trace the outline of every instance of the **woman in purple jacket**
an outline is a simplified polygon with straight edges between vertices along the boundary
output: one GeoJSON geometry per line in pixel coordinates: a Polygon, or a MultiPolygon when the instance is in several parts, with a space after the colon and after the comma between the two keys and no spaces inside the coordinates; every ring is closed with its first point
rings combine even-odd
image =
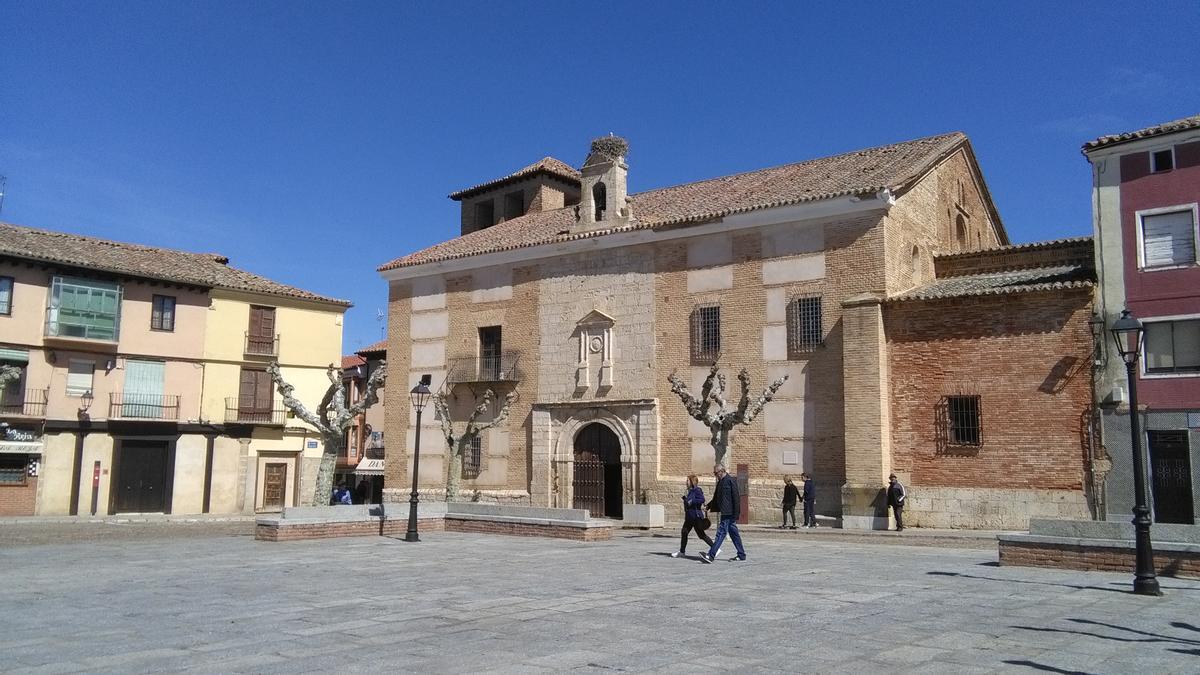
{"type": "Polygon", "coordinates": [[[681,532],[681,542],[679,551],[672,553],[671,557],[677,558],[685,555],[690,529],[694,531],[710,548],[713,544],[713,540],[706,534],[702,524],[705,517],[704,511],[705,497],[702,489],[698,484],[698,477],[693,474],[687,477],[688,488],[686,494],[682,496],[685,510],[685,520],[681,532]]]}

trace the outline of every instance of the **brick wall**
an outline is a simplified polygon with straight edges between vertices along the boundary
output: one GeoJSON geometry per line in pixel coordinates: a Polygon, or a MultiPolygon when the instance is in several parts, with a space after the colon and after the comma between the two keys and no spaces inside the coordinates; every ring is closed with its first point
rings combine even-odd
{"type": "Polygon", "coordinates": [[[25,485],[0,485],[0,516],[29,516],[35,513],[38,477],[27,477],[25,485]]]}
{"type": "Polygon", "coordinates": [[[978,501],[1025,502],[1024,513],[1008,513],[1007,525],[1023,527],[1029,515],[1088,517],[1083,492],[1087,452],[1085,432],[1090,401],[1091,372],[1090,289],[929,301],[889,303],[885,310],[891,374],[892,464],[915,497],[924,492],[933,499],[910,503],[914,526],[926,515],[963,508],[959,494],[944,493],[940,504],[936,488],[985,488],[970,494],[978,501]],[[943,414],[937,409],[944,396],[961,394],[980,396],[981,446],[956,447],[944,442],[943,414]]]}
{"type": "MultiPolygon", "coordinates": [[[[1136,566],[1136,554],[1133,548],[1119,548],[1077,545],[1062,543],[1044,543],[1000,541],[999,546],[1000,565],[1044,567],[1090,571],[1104,571],[1133,573],[1136,566]]],[[[1200,578],[1200,553],[1193,552],[1155,550],[1156,575],[1174,577],[1200,578]]]]}

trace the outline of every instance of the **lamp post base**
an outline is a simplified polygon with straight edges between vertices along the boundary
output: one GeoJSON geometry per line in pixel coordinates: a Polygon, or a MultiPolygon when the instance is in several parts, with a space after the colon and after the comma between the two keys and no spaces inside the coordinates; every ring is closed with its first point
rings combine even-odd
{"type": "Polygon", "coordinates": [[[415,491],[409,501],[409,514],[407,531],[404,540],[407,542],[420,542],[417,527],[417,516],[418,498],[415,491]]]}
{"type": "Polygon", "coordinates": [[[1153,577],[1149,578],[1135,578],[1133,587],[1135,594],[1153,596],[1162,596],[1163,594],[1156,578],[1153,577]]]}

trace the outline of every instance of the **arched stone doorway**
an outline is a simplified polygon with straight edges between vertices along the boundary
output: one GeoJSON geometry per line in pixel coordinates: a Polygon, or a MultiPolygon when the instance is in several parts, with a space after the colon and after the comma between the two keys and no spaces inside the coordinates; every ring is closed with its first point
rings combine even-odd
{"type": "Polygon", "coordinates": [[[572,479],[573,495],[573,508],[588,510],[591,516],[619,519],[623,517],[622,505],[623,499],[621,452],[621,443],[616,434],[605,424],[594,422],[581,428],[574,438],[574,471],[572,479]]]}

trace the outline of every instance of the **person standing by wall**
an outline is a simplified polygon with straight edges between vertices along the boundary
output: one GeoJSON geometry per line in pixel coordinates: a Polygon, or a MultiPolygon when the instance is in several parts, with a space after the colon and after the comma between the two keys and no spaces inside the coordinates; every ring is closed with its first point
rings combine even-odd
{"type": "Polygon", "coordinates": [[[709,547],[713,546],[713,540],[706,533],[704,509],[705,499],[702,488],[698,484],[698,477],[692,474],[687,477],[687,492],[682,496],[685,512],[685,520],[681,532],[680,549],[676,552],[671,554],[671,557],[677,558],[685,555],[689,532],[693,530],[709,547]]]}
{"type": "Polygon", "coordinates": [[[803,486],[804,516],[805,527],[810,528],[817,528],[817,524],[815,515],[815,499],[816,495],[814,482],[810,474],[802,472],[803,486]]]}
{"type": "Polygon", "coordinates": [[[731,561],[746,561],[746,555],[736,522],[740,514],[740,495],[735,481],[727,472],[724,464],[716,464],[713,472],[717,480],[714,496],[707,506],[708,511],[720,512],[720,520],[715,540],[708,552],[702,552],[700,558],[706,563],[712,563],[719,552],[727,533],[733,541],[737,554],[731,561]]]}
{"type": "Polygon", "coordinates": [[[799,498],[799,490],[793,482],[790,476],[785,476],[784,481],[785,485],[782,500],[783,522],[780,526],[780,529],[787,528],[788,515],[791,514],[791,525],[790,529],[796,529],[795,509],[799,498]]]}
{"type": "Polygon", "coordinates": [[[892,508],[896,523],[896,532],[903,531],[903,510],[906,497],[906,489],[898,480],[894,473],[889,475],[889,485],[887,489],[887,495],[888,503],[892,508]]]}

